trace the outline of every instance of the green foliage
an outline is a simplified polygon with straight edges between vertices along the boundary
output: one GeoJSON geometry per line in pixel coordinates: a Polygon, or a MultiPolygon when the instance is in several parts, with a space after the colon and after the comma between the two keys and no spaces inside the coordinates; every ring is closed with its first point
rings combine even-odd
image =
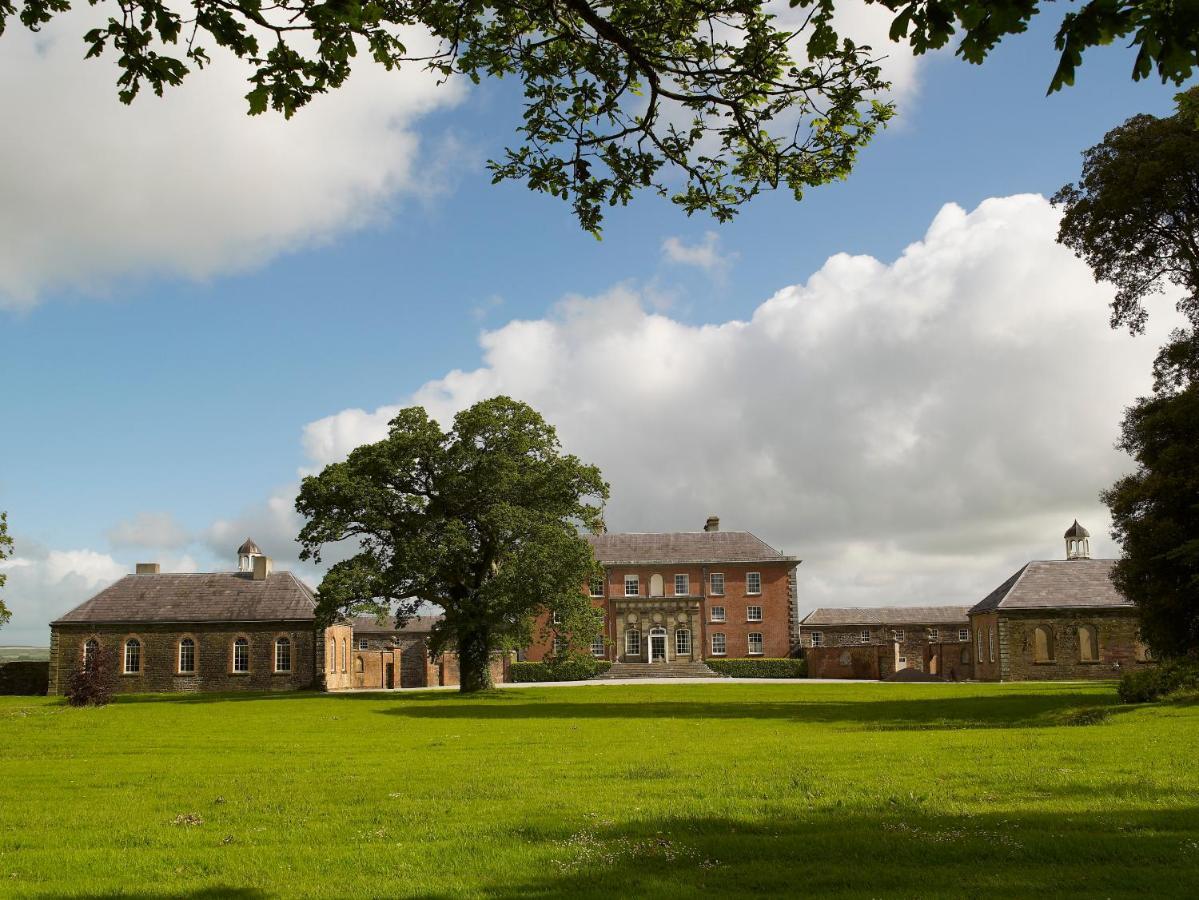
{"type": "Polygon", "coordinates": [[[709,668],[721,675],[740,678],[806,678],[806,661],[801,659],[781,658],[727,658],[704,660],[709,668]]]}
{"type": "Polygon", "coordinates": [[[1178,96],[1178,112],[1169,118],[1136,115],[1106,134],[1102,142],[1084,151],[1081,182],[1065,185],[1053,198],[1053,203],[1064,208],[1057,239],[1089,264],[1097,280],[1113,283],[1118,290],[1112,306],[1112,327],[1125,326],[1133,333],[1143,332],[1147,314],[1143,301],[1170,283],[1185,290],[1178,307],[1194,327],[1199,325],[1199,189],[1199,138],[1195,113],[1186,111],[1199,102],[1199,87],[1178,96]]]}
{"type": "Polygon", "coordinates": [[[1155,701],[1179,692],[1189,692],[1199,689],[1199,663],[1192,659],[1180,659],[1170,661],[1154,666],[1127,673],[1123,675],[1118,686],[1118,696],[1123,703],[1142,703],[1155,701]]]}
{"type": "MultiPolygon", "coordinates": [[[[1134,81],[1150,77],[1155,71],[1163,83],[1183,84],[1199,62],[1199,4],[1166,0],[1086,0],[1064,15],[1053,42],[1061,55],[1049,87],[1050,93],[1072,84],[1085,51],[1122,40],[1139,50],[1131,72],[1134,81]]],[[[893,41],[909,41],[917,54],[943,47],[960,31],[956,55],[972,63],[981,63],[1004,36],[1026,32],[1030,19],[1040,11],[1040,0],[866,0],[898,13],[892,24],[890,35],[893,41]]],[[[791,0],[792,5],[806,5],[814,0],[791,0]]]]}
{"type": "MultiPolygon", "coordinates": [[[[7,531],[7,512],[0,512],[0,562],[12,555],[13,542],[7,531]]],[[[0,626],[6,624],[11,618],[11,612],[0,596],[0,626]]],[[[7,576],[4,571],[0,569],[0,589],[6,584],[7,576]]]]}
{"type": "Polygon", "coordinates": [[[303,559],[320,560],[323,546],[343,543],[356,553],[332,565],[320,584],[318,614],[325,623],[356,610],[393,611],[403,621],[427,602],[441,606],[445,615],[432,634],[431,651],[452,648],[459,656],[463,692],[490,687],[489,660],[492,651],[516,649],[531,642],[534,618],[550,611],[559,613],[561,634],[589,642],[596,629],[595,612],[581,589],[598,570],[589,545],[578,530],[599,528],[602,502],[609,493],[598,469],[562,452],[555,431],[529,405],[498,396],[456,414],[452,430],[444,433],[420,406],[404,409],[391,422],[387,439],[355,449],[348,458],[304,479],[295,507],[308,520],[299,536],[303,559]]]}
{"type": "Polygon", "coordinates": [[[510,680],[515,683],[570,681],[588,680],[611,669],[611,662],[573,654],[561,660],[549,659],[543,662],[519,661],[511,663],[510,680]]]}

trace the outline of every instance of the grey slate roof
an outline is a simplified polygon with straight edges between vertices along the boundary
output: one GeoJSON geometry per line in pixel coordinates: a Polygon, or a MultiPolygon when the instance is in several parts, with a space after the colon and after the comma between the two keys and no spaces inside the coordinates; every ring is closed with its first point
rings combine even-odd
{"type": "Polygon", "coordinates": [[[666,533],[609,533],[586,536],[598,561],[607,564],[768,562],[800,562],[797,558],[782,554],[749,532],[700,532],[666,533]]]}
{"type": "Polygon", "coordinates": [[[276,621],[315,621],[315,599],[312,591],[290,572],[277,572],[262,580],[254,581],[249,573],[224,573],[127,575],[50,624],[95,623],[126,624],[276,621]]]}
{"type": "Polygon", "coordinates": [[[967,625],[969,608],[964,606],[894,606],[890,607],[847,608],[818,608],[803,619],[800,624],[805,627],[819,626],[932,625],[967,625]]]}
{"type": "Polygon", "coordinates": [[[429,633],[435,624],[441,621],[443,617],[439,615],[412,616],[402,627],[396,628],[394,616],[387,616],[381,624],[375,615],[354,616],[351,622],[355,634],[386,634],[398,632],[403,633],[429,633]]]}
{"type": "Polygon", "coordinates": [[[1110,579],[1111,571],[1116,561],[1100,559],[1030,561],[971,609],[971,613],[1011,609],[1112,608],[1130,608],[1134,605],[1118,591],[1110,579]]]}

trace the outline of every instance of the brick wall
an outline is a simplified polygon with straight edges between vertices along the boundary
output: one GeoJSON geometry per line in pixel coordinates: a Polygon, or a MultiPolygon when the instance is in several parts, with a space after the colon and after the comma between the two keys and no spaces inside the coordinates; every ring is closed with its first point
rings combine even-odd
{"type": "Polygon", "coordinates": [[[198,691],[293,690],[319,686],[319,662],[314,630],[310,623],[280,622],[272,623],[226,623],[189,626],[170,625],[110,626],[62,625],[52,627],[49,693],[62,694],[70,673],[81,660],[85,642],[94,637],[99,643],[101,652],[110,652],[115,666],[117,692],[194,692],[198,691]],[[124,645],[130,639],[137,639],[141,646],[140,672],[128,674],[123,673],[124,645]],[[195,641],[195,673],[179,673],[179,643],[185,637],[195,641]],[[233,644],[241,636],[249,641],[249,672],[233,673],[233,644]],[[275,641],[284,636],[291,642],[291,667],[289,672],[275,672],[275,641]]]}
{"type": "Polygon", "coordinates": [[[971,614],[972,642],[976,657],[975,670],[975,679],[986,681],[999,681],[1001,677],[1001,668],[1004,651],[1004,644],[1000,634],[999,617],[996,613],[971,614]]]}
{"type": "Polygon", "coordinates": [[[948,625],[872,625],[804,626],[802,630],[803,653],[808,662],[809,677],[839,678],[886,678],[897,670],[900,658],[906,661],[905,668],[938,674],[953,680],[962,680],[974,677],[972,641],[959,641],[959,630],[970,630],[966,622],[948,625]],[[813,633],[819,634],[819,646],[813,646],[813,633]],[[902,640],[896,640],[896,630],[902,631],[902,640]]]}

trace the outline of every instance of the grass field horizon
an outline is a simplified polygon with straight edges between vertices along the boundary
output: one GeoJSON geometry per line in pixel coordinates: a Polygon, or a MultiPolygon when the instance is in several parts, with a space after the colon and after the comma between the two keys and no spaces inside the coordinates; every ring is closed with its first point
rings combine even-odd
{"type": "Polygon", "coordinates": [[[1112,684],[932,685],[802,684],[586,686],[503,690],[469,698],[450,693],[124,697],[105,709],[72,709],[51,698],[0,697],[0,895],[29,896],[628,896],[691,896],[697,893],[864,896],[1184,896],[1199,877],[1199,706],[1185,703],[1132,707],[1118,705],[1112,684]]]}

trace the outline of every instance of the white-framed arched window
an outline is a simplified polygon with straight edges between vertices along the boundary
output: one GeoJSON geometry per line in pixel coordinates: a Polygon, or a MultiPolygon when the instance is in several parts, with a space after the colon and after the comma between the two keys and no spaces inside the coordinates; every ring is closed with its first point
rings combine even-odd
{"type": "Polygon", "coordinates": [[[626,654],[631,656],[640,655],[641,649],[641,638],[639,630],[635,628],[631,628],[625,632],[625,648],[626,654]]]}
{"type": "Polygon", "coordinates": [[[328,643],[328,670],[331,674],[336,672],[336,643],[334,639],[330,639],[328,643]]]}
{"type": "Polygon", "coordinates": [[[83,654],[82,661],[85,668],[89,668],[95,664],[98,657],[99,649],[99,641],[95,638],[89,638],[83,646],[83,654]]]}
{"type": "Polygon", "coordinates": [[[125,642],[124,649],[124,673],[129,674],[141,673],[141,644],[139,640],[135,638],[130,638],[125,642]]]}
{"type": "Polygon", "coordinates": [[[180,674],[195,674],[196,668],[195,640],[190,637],[185,637],[180,640],[178,647],[177,670],[180,674]]]}
{"type": "Polygon", "coordinates": [[[284,636],[276,639],[275,644],[275,672],[290,672],[292,665],[292,647],[290,639],[284,636]]]}
{"type": "Polygon", "coordinates": [[[245,637],[238,637],[234,642],[233,647],[232,670],[235,673],[249,673],[249,640],[245,637]]]}
{"type": "Polygon", "coordinates": [[[348,639],[343,637],[341,643],[341,671],[343,674],[347,672],[348,660],[348,639]]]}

